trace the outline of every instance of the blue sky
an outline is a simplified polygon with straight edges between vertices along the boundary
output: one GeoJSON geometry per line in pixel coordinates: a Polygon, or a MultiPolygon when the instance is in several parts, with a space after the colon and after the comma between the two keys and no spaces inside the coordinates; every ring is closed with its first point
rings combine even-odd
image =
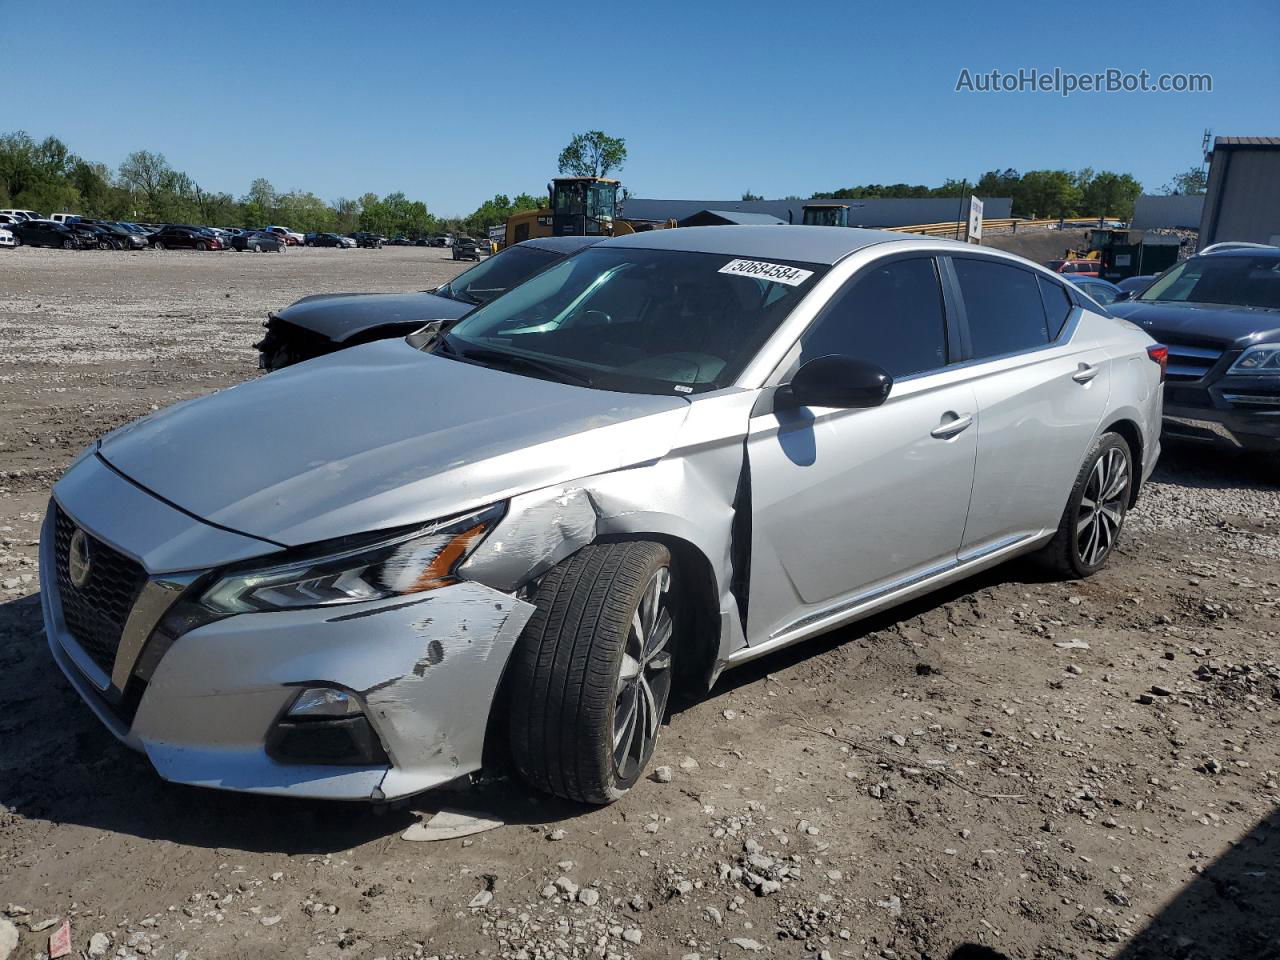
{"type": "Polygon", "coordinates": [[[635,196],[732,200],[748,189],[771,198],[867,182],[939,183],[996,168],[1104,168],[1131,172],[1151,191],[1198,161],[1200,135],[1207,126],[1220,135],[1280,135],[1280,5],[1273,1],[1136,3],[732,2],[558,3],[314,2],[121,3],[0,0],[9,66],[19,48],[45,53],[38,76],[19,68],[0,85],[0,129],[57,135],[79,154],[114,166],[134,148],[157,150],[207,189],[243,193],[254,176],[266,176],[279,189],[310,189],[326,199],[402,190],[440,215],[467,213],[493,193],[541,192],[571,134],[596,127],[627,139],[630,157],[620,176],[635,196]],[[1210,73],[1214,82],[1209,94],[955,93],[956,78],[965,67],[975,72],[1027,68],[1085,73],[1107,69],[1210,73]]]}

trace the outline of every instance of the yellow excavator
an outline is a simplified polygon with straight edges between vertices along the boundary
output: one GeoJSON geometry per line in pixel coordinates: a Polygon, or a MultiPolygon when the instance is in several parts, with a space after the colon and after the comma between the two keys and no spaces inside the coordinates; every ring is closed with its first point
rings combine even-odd
{"type": "Polygon", "coordinates": [[[532,238],[555,236],[616,236],[676,226],[675,221],[670,220],[660,223],[628,220],[623,217],[619,199],[620,181],[601,177],[565,177],[553,179],[549,185],[550,207],[513,214],[506,223],[504,245],[509,246],[532,238]]]}

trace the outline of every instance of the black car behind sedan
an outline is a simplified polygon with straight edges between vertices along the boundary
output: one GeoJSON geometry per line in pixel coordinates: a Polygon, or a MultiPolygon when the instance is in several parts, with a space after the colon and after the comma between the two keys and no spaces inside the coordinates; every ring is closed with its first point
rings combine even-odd
{"type": "Polygon", "coordinates": [[[277,312],[268,315],[265,337],[255,345],[260,352],[259,367],[270,371],[365,342],[405,336],[434,320],[452,321],[586,247],[600,241],[601,237],[559,237],[535,239],[519,243],[480,263],[436,289],[417,293],[343,293],[308,296],[277,312]]]}
{"type": "Polygon", "coordinates": [[[1223,250],[1192,257],[1158,277],[1134,299],[1109,307],[1112,313],[1137,324],[1169,349],[1164,404],[1164,435],[1242,450],[1280,453],[1280,247],[1223,250]]]}
{"type": "Polygon", "coordinates": [[[7,226],[19,243],[32,246],[56,247],[67,249],[79,249],[84,246],[78,234],[64,224],[46,220],[30,220],[13,224],[7,226]]]}

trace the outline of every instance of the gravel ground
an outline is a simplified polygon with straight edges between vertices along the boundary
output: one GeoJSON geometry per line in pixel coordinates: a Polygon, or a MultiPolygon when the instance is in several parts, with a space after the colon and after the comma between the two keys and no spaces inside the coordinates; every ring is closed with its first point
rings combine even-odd
{"type": "Polygon", "coordinates": [[[105,732],[60,677],[44,649],[36,590],[36,534],[51,482],[91,437],[161,405],[255,376],[253,344],[266,311],[319,290],[412,290],[433,286],[457,271],[436,249],[294,251],[278,255],[69,253],[21,249],[0,257],[0,919],[0,959],[40,957],[65,919],[76,955],[129,958],[693,957],[1022,958],[1280,958],[1278,613],[1280,598],[1280,500],[1275,466],[1170,449],[1109,568],[1088,582],[1052,583],[1024,564],[1008,565],[910,606],[727,674],[708,698],[676,708],[659,744],[655,776],[611,808],[586,810],[531,795],[516,782],[494,780],[465,795],[426,797],[394,811],[244,797],[170,786],[105,732]],[[507,825],[467,839],[426,845],[400,839],[407,826],[447,803],[497,815],[507,825]]]}

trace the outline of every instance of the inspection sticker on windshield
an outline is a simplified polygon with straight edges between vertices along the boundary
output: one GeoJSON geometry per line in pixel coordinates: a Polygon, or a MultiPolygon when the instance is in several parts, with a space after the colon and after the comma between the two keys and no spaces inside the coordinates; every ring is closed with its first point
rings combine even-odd
{"type": "Polygon", "coordinates": [[[805,270],[781,264],[750,260],[734,259],[720,269],[718,273],[754,277],[791,286],[797,286],[813,275],[813,271],[805,270]]]}

